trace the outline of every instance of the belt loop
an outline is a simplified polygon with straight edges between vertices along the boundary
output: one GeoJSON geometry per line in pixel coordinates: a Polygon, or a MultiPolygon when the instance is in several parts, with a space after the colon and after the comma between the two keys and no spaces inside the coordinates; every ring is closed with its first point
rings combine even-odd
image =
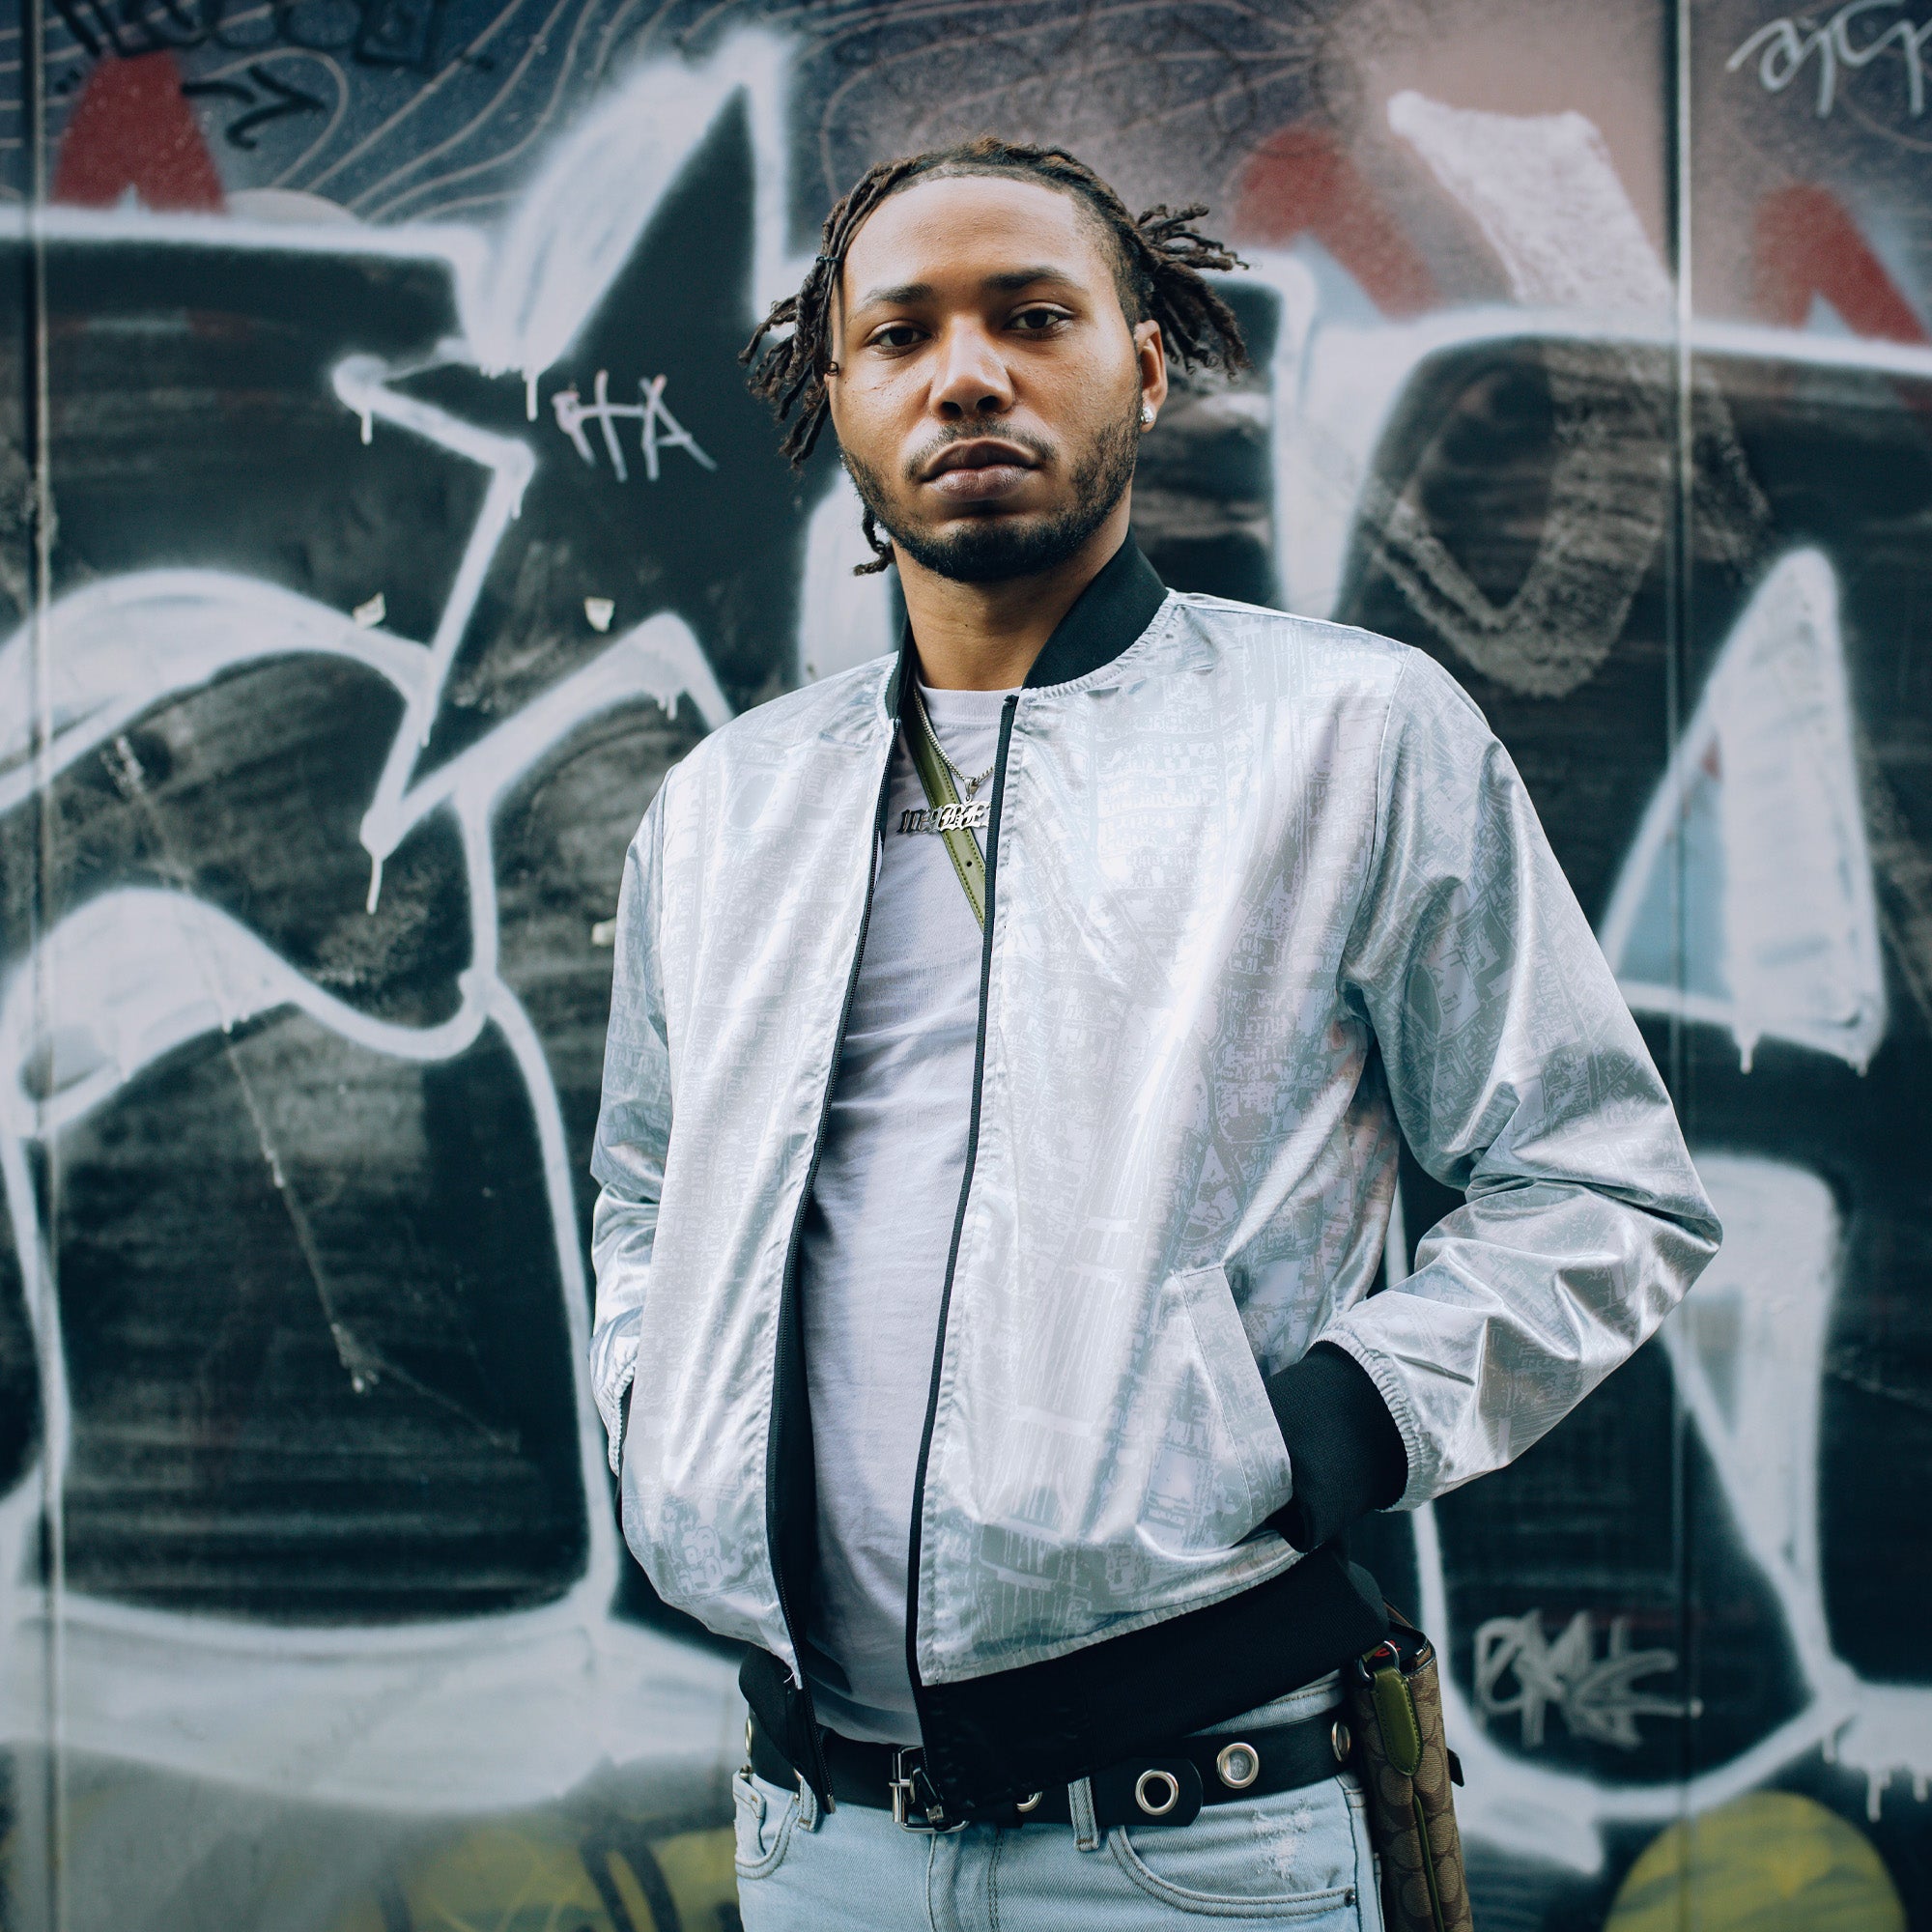
{"type": "Polygon", "coordinates": [[[1094,1852],[1099,1850],[1102,1842],[1094,1812],[1092,1785],[1090,1778],[1083,1777],[1068,1785],[1069,1811],[1077,1851],[1094,1852]]]}
{"type": "Polygon", "coordinates": [[[809,1781],[801,1776],[797,1780],[799,1799],[799,1823],[808,1831],[815,1831],[820,1821],[821,1813],[817,1799],[809,1781]]]}

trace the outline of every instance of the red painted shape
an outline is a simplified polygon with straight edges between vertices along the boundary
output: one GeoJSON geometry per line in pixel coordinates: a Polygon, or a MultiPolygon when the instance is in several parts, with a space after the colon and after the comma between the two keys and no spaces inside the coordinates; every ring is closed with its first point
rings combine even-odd
{"type": "Polygon", "coordinates": [[[158,211],[202,210],[219,212],[226,206],[219,175],[186,100],[181,94],[182,77],[174,54],[164,50],[129,58],[102,57],[90,72],[62,135],[52,188],[53,201],[90,206],[114,206],[130,187],[149,209],[158,211]]]}
{"type": "Polygon", "coordinates": [[[1754,221],[1752,307],[1763,319],[1791,327],[1803,326],[1814,295],[1823,297],[1858,335],[1902,342],[1924,342],[1931,338],[1915,308],[1900,291],[1838,198],[1821,185],[1798,185],[1772,191],[1759,202],[1754,221]]]}
{"type": "Polygon", "coordinates": [[[1276,132],[1257,151],[1242,171],[1236,203],[1236,231],[1240,238],[1284,246],[1304,232],[1312,234],[1353,276],[1385,315],[1398,316],[1423,312],[1438,303],[1441,292],[1429,267],[1350,159],[1324,130],[1291,126],[1276,132]]]}

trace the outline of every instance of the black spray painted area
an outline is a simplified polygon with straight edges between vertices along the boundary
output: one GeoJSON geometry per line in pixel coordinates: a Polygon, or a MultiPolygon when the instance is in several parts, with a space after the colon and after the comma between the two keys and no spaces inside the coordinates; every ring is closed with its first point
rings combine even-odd
{"type": "MultiPolygon", "coordinates": [[[[1728,1242],[1685,1310],[1570,1420],[1496,1478],[1361,1532],[1356,1553],[1444,1643],[1481,1927],[1900,1927],[1932,1918],[1932,1334],[1926,1096],[1932,1073],[1932,674],[1927,673],[1932,362],[1910,76],[1901,51],[1773,86],[1736,49],[1776,15],[1728,4],[1696,13],[1681,118],[1671,16],[1466,0],[1423,34],[1380,5],[656,9],[577,0],[542,15],[454,1],[321,10],[73,2],[48,12],[32,90],[0,103],[9,168],[42,143],[52,202],[38,244],[0,208],[0,1925],[374,1932],[449,1924],[709,1932],[735,1924],[726,1776],[738,1758],[732,1656],[659,1605],[623,1548],[586,1372],[588,1179],[621,852],[665,771],[724,718],[890,641],[890,585],[852,578],[858,518],[827,451],[791,476],[734,360],[761,302],[790,285],[831,195],[867,158],[984,126],[1066,140],[1145,202],[1204,197],[1252,264],[1230,287],[1256,355],[1250,378],[1179,391],[1144,452],[1136,529],[1168,582],[1382,630],[1438,657],[1508,743],[1676,1096],[1728,1242]],[[1681,335],[1669,270],[1693,235],[1692,333],[1681,335]]],[[[1409,1167],[1390,1265],[1402,1268],[1450,1197],[1409,1167]]]]}

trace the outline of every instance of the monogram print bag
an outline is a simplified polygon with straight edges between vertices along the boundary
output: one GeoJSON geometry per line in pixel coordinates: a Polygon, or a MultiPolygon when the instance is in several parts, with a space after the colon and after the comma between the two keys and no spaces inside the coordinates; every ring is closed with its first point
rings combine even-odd
{"type": "Polygon", "coordinates": [[[1452,1784],[1462,1782],[1461,1767],[1445,1744],[1436,1655],[1425,1635],[1391,1610],[1390,1636],[1345,1670],[1356,1766],[1366,1784],[1371,1836],[1380,1862],[1384,1914],[1388,1932],[1473,1932],[1461,1841],[1453,1805],[1452,1784]]]}

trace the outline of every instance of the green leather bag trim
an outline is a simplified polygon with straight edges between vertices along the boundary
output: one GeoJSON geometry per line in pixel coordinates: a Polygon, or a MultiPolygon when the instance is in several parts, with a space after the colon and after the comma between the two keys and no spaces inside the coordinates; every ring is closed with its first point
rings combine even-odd
{"type": "Polygon", "coordinates": [[[1406,1777],[1413,1777],[1419,1769],[1422,1755],[1422,1738],[1409,1690],[1398,1667],[1386,1666],[1375,1671],[1373,1681],[1374,1703],[1384,1750],[1391,1767],[1406,1777]]]}

